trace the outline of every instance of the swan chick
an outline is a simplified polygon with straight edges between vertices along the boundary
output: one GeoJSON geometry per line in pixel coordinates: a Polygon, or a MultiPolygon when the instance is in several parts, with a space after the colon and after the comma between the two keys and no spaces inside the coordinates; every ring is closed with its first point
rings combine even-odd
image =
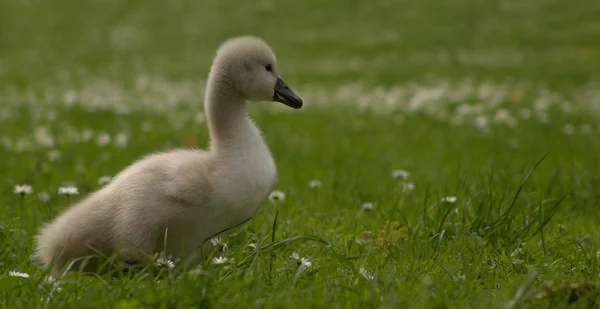
{"type": "Polygon", "coordinates": [[[181,149],[151,154],[135,162],[120,172],[110,183],[69,207],[55,219],[42,227],[36,239],[36,256],[55,275],[63,271],[76,270],[87,272],[96,272],[103,269],[109,256],[122,263],[133,264],[146,264],[159,254],[165,254],[184,265],[191,266],[201,262],[203,257],[213,249],[208,240],[250,219],[272,190],[277,180],[277,170],[272,156],[258,128],[248,116],[246,105],[248,101],[270,101],[279,102],[295,109],[301,108],[304,102],[286,84],[278,74],[276,58],[269,45],[258,37],[244,36],[227,40],[218,49],[208,76],[204,104],[209,134],[208,150],[181,149]]]}

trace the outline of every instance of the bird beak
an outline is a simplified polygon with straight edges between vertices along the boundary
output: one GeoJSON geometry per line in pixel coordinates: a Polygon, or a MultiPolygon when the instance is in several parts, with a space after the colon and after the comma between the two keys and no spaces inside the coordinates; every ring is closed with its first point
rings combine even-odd
{"type": "Polygon", "coordinates": [[[279,102],[291,107],[295,109],[298,109],[302,107],[303,103],[302,99],[294,93],[280,77],[278,77],[274,90],[273,101],[279,102]]]}

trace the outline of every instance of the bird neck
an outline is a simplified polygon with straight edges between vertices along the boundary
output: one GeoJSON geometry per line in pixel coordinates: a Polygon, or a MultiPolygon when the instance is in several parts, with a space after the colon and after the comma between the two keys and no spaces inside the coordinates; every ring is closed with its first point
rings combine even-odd
{"type": "Polygon", "coordinates": [[[233,90],[229,83],[223,80],[211,76],[208,81],[205,99],[205,111],[210,134],[210,151],[219,155],[235,154],[245,150],[243,148],[252,147],[264,143],[261,136],[253,122],[249,118],[245,99],[237,92],[233,90]]]}

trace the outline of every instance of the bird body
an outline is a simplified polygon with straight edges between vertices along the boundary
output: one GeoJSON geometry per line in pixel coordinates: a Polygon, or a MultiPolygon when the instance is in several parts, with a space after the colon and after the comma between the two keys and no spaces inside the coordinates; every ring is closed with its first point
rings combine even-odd
{"type": "Polygon", "coordinates": [[[248,116],[245,101],[278,101],[295,108],[301,108],[302,102],[276,73],[275,57],[268,45],[256,37],[241,37],[227,41],[219,48],[208,78],[204,105],[210,136],[209,150],[180,149],[146,156],[123,170],[107,185],[70,207],[54,220],[42,228],[37,239],[37,255],[55,274],[66,268],[97,271],[101,266],[98,256],[117,256],[119,260],[131,264],[144,263],[157,254],[164,253],[174,259],[192,264],[199,263],[201,255],[212,250],[209,239],[249,219],[268,196],[277,181],[276,165],[259,129],[248,116]]]}

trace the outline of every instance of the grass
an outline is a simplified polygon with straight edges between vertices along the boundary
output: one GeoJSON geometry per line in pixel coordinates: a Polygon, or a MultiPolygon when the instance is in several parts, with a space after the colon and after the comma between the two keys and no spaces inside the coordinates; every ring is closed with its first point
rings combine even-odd
{"type": "Polygon", "coordinates": [[[598,231],[600,192],[598,77],[593,68],[600,64],[598,5],[593,0],[578,6],[559,1],[492,1],[481,4],[468,1],[413,3],[404,1],[350,2],[295,1],[246,3],[235,1],[31,1],[5,1],[0,6],[0,239],[0,308],[314,308],[588,308],[596,297],[600,268],[598,231]],[[99,177],[113,175],[141,156],[151,152],[206,143],[207,133],[200,112],[203,84],[214,50],[224,38],[248,32],[265,37],[276,50],[286,82],[308,103],[298,112],[268,103],[251,105],[251,114],[262,129],[279,167],[278,189],[285,194],[285,200],[265,202],[253,219],[225,240],[230,250],[215,253],[233,260],[219,265],[211,263],[185,275],[167,272],[157,280],[149,273],[117,278],[72,275],[56,284],[45,281],[46,273],[32,262],[33,238],[42,223],[56,217],[66,206],[99,188],[99,177]],[[58,187],[68,184],[77,186],[81,195],[70,197],[58,195],[58,187]],[[31,184],[35,193],[23,196],[13,193],[16,184],[31,184]],[[300,270],[293,252],[313,263],[300,270]],[[397,168],[410,172],[407,179],[391,177],[397,168]],[[316,189],[308,185],[315,178],[323,184],[316,189]],[[29,278],[16,277],[12,270],[27,273],[29,278]],[[455,202],[442,202],[442,198],[456,196],[455,202]]]}

